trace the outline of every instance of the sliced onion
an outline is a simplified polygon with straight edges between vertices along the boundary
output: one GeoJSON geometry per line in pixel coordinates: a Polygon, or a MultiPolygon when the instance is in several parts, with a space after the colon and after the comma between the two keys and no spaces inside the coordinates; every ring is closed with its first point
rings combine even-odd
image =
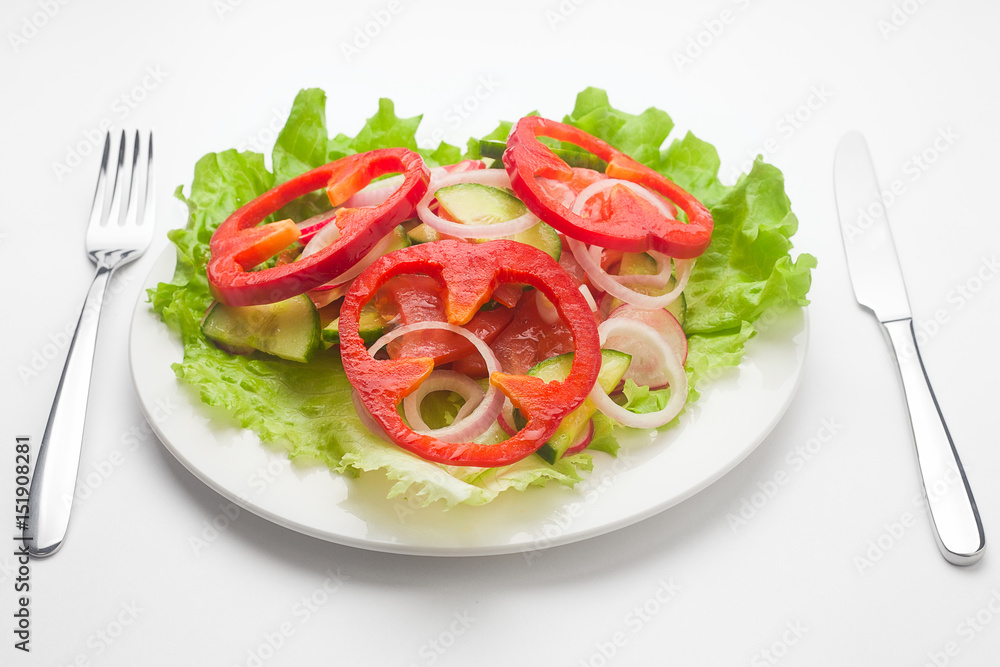
{"type": "Polygon", "coordinates": [[[351,208],[374,206],[384,203],[403,183],[405,179],[405,174],[398,174],[393,176],[371,183],[357,192],[344,202],[343,206],[351,208]]]}
{"type": "Polygon", "coordinates": [[[322,227],[308,242],[304,248],[298,259],[303,259],[313,254],[335,242],[340,236],[340,229],[332,219],[331,222],[322,227]]]}
{"type": "MultiPolygon", "coordinates": [[[[642,341],[623,334],[610,334],[607,339],[607,347],[632,354],[632,362],[622,379],[632,379],[637,385],[647,385],[654,389],[670,385],[670,379],[667,373],[650,352],[642,341]]],[[[682,367],[687,359],[688,341],[682,327],[672,313],[664,309],[648,310],[626,304],[611,312],[608,319],[621,318],[647,324],[653,328],[674,353],[682,367]]]]}
{"type": "Polygon", "coordinates": [[[495,238],[515,234],[529,229],[540,221],[529,211],[515,219],[491,224],[471,225],[446,220],[430,210],[430,205],[436,192],[441,188],[460,183],[475,183],[500,188],[511,188],[510,179],[506,171],[501,169],[476,169],[478,170],[451,173],[438,177],[433,177],[428,191],[416,208],[418,216],[424,223],[442,233],[459,238],[495,238]]]}
{"type": "Polygon", "coordinates": [[[465,401],[452,422],[454,424],[467,417],[481,402],[484,396],[484,392],[477,382],[468,376],[448,370],[435,370],[422,382],[418,388],[403,399],[404,413],[412,429],[418,433],[434,435],[441,429],[433,429],[423,420],[420,407],[424,399],[428,394],[438,391],[452,391],[458,393],[465,401]]]}
{"type": "MultiPolygon", "coordinates": [[[[381,205],[401,186],[405,179],[405,175],[400,174],[371,183],[350,197],[342,206],[355,208],[381,205]]],[[[448,173],[458,173],[485,168],[485,164],[477,160],[467,160],[455,164],[430,169],[432,179],[448,173]]]]}
{"type": "MultiPolygon", "coordinates": [[[[582,242],[568,238],[571,251],[591,279],[598,287],[627,303],[649,309],[666,307],[677,298],[686,286],[694,261],[672,259],[677,281],[676,287],[667,294],[659,296],[650,296],[625,287],[623,282],[654,287],[664,287],[670,278],[670,258],[662,253],[653,252],[649,253],[656,261],[661,270],[651,276],[614,276],[606,272],[600,265],[601,247],[592,245],[588,252],[582,242]]],[[[580,192],[572,207],[573,213],[580,214],[588,200],[595,195],[619,184],[629,188],[639,196],[654,205],[663,216],[674,220],[674,215],[662,199],[636,183],[617,179],[605,179],[593,183],[580,192]]]]}
{"type": "Polygon", "coordinates": [[[569,237],[565,238],[574,256],[595,285],[626,303],[648,309],[664,308],[672,303],[686,288],[695,260],[672,259],[675,269],[676,286],[669,293],[658,296],[650,296],[634,290],[624,285],[609,274],[596,262],[584,243],[569,237]]]}
{"type": "MultiPolygon", "coordinates": [[[[460,421],[458,420],[446,427],[432,431],[434,437],[445,442],[457,443],[470,441],[484,433],[497,419],[502,407],[504,396],[492,383],[482,400],[468,416],[460,421]]],[[[447,322],[431,321],[424,321],[396,328],[378,339],[368,350],[369,354],[374,356],[376,352],[393,340],[411,332],[429,329],[440,329],[453,332],[469,340],[483,357],[490,375],[500,370],[499,363],[491,348],[482,340],[467,330],[447,322]]]]}
{"type": "MultiPolygon", "coordinates": [[[[342,285],[354,279],[365,269],[385,253],[395,236],[395,229],[384,237],[363,257],[348,270],[324,284],[328,286],[337,286],[342,285]]],[[[319,232],[306,246],[298,259],[302,259],[318,251],[332,243],[339,237],[339,230],[335,224],[330,224],[319,232]],[[333,237],[329,242],[323,243],[329,236],[333,237]],[[328,233],[331,228],[335,231],[328,233]]]]}
{"type": "Polygon", "coordinates": [[[624,318],[607,319],[598,328],[602,347],[609,336],[617,332],[643,346],[643,353],[655,354],[670,384],[670,397],[665,407],[659,411],[642,414],[633,413],[615,403],[602,388],[600,383],[596,383],[589,396],[599,410],[610,418],[628,427],[651,429],[665,425],[680,413],[686,402],[688,390],[686,374],[676,355],[663,338],[655,329],[645,323],[624,318]]]}
{"type": "Polygon", "coordinates": [[[584,284],[580,284],[579,290],[583,295],[585,299],[590,307],[592,312],[597,312],[598,308],[597,304],[588,286],[584,284]]]}

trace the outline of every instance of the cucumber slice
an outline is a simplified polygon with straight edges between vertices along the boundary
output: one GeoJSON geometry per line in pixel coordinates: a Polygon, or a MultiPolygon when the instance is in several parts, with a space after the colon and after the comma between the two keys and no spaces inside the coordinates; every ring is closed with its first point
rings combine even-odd
{"type": "Polygon", "coordinates": [[[439,232],[425,223],[420,223],[408,232],[408,239],[413,245],[437,241],[441,239],[439,232]]]}
{"type": "Polygon", "coordinates": [[[235,307],[216,302],[210,308],[201,326],[203,334],[208,338],[230,349],[252,349],[293,361],[308,362],[320,346],[320,320],[318,312],[310,299],[303,294],[286,300],[266,305],[235,307]]]}
{"type": "MultiPolygon", "coordinates": [[[[607,163],[593,154],[580,150],[553,148],[553,153],[573,168],[587,168],[604,173],[607,167],[607,163]]],[[[480,155],[485,158],[490,158],[500,162],[507,145],[502,141],[490,140],[480,140],[480,155]]]]}
{"type": "MultiPolygon", "coordinates": [[[[366,345],[371,345],[385,333],[385,327],[387,323],[380,315],[377,309],[372,303],[368,303],[361,309],[359,320],[359,334],[366,345]]],[[[322,339],[327,348],[340,344],[339,327],[339,317],[325,327],[322,331],[322,339]]]]}
{"type": "MultiPolygon", "coordinates": [[[[551,465],[556,462],[583,433],[597,409],[588,397],[584,402],[568,415],[564,419],[547,443],[536,452],[551,465]]],[[[597,381],[606,392],[612,392],[617,386],[626,372],[631,362],[631,356],[623,352],[602,348],[602,365],[597,381]]],[[[531,369],[527,374],[536,376],[546,381],[563,380],[568,377],[571,369],[574,353],[566,353],[541,362],[531,369]]]]}
{"type": "Polygon", "coordinates": [[[413,243],[407,233],[403,225],[397,225],[393,232],[394,237],[386,249],[385,254],[413,245],[413,243]]]}
{"type": "Polygon", "coordinates": [[[620,262],[619,275],[654,275],[657,271],[657,264],[655,259],[646,253],[624,253],[620,262]]]}
{"type": "Polygon", "coordinates": [[[543,222],[539,223],[528,229],[505,238],[520,242],[534,247],[539,249],[551,256],[555,261],[559,261],[562,250],[562,243],[558,233],[554,228],[543,222]]]}
{"type": "MultiPolygon", "coordinates": [[[[519,217],[527,212],[525,205],[510,190],[474,183],[461,183],[439,189],[435,195],[441,207],[451,218],[465,224],[478,225],[499,223],[519,217]]],[[[562,251],[561,239],[555,229],[544,223],[540,222],[531,228],[518,233],[500,238],[517,241],[538,248],[558,261],[562,251]]],[[[410,232],[412,237],[419,227],[410,232]]]]}
{"type": "MultiPolygon", "coordinates": [[[[656,273],[657,269],[656,260],[646,253],[624,253],[620,263],[619,275],[651,275],[656,273]]],[[[673,315],[683,327],[685,323],[686,309],[686,297],[683,292],[665,309],[673,315]]],[[[654,288],[638,285],[628,286],[636,292],[652,296],[658,296],[669,293],[676,284],[676,280],[672,275],[663,288],[654,288]]],[[[612,311],[625,303],[615,297],[612,301],[611,307],[612,311]]]]}
{"type": "Polygon", "coordinates": [[[475,183],[460,183],[438,189],[435,196],[442,209],[453,219],[468,225],[481,225],[499,223],[519,217],[527,212],[525,205],[508,190],[475,183]]]}

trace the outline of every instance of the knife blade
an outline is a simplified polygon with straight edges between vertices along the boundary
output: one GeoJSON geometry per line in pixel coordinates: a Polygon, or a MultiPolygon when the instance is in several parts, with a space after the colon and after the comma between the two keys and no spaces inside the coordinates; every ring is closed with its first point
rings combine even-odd
{"type": "Polygon", "coordinates": [[[857,301],[875,314],[894,353],[903,387],[925,498],[937,544],[944,558],[955,565],[969,565],[981,559],[985,549],[985,537],[981,519],[963,467],[933,391],[918,349],[902,273],[866,140],[859,132],[851,132],[841,139],[835,156],[834,177],[835,193],[849,273],[857,301]]]}

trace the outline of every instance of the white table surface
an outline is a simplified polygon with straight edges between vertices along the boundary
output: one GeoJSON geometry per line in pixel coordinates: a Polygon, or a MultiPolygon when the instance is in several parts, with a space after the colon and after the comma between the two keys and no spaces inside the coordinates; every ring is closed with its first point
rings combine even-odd
{"type": "Polygon", "coordinates": [[[42,665],[562,664],[567,665],[993,665],[1000,650],[1000,571],[993,551],[972,568],[951,567],[938,555],[924,511],[904,403],[892,361],[874,319],[856,304],[848,281],[832,193],[832,158],[837,139],[850,128],[866,132],[883,186],[900,181],[890,215],[916,321],[927,333],[923,356],[981,509],[989,542],[1000,537],[1000,454],[996,433],[999,226],[994,221],[1000,148],[998,79],[1000,7],[990,2],[720,2],[707,3],[512,2],[480,8],[465,2],[284,2],[216,0],[151,3],[21,0],[3,3],[0,57],[3,215],[0,219],[0,254],[6,268],[0,477],[4,530],[13,536],[14,437],[27,434],[38,444],[62,364],[61,332],[74,322],[92,269],[81,247],[98,161],[95,150],[73,167],[66,159],[104,120],[158,131],[158,234],[149,253],[121,272],[103,317],[82,472],[106,471],[75,508],[68,541],[55,558],[31,564],[32,653],[13,649],[16,562],[7,549],[0,557],[0,663],[42,665]],[[560,117],[586,85],[605,87],[614,105],[636,113],[653,104],[719,148],[725,179],[761,149],[782,171],[801,226],[794,243],[820,259],[810,295],[811,340],[801,388],[780,426],[739,467],[696,497],[632,527],[526,559],[520,555],[458,559],[388,555],[344,547],[301,536],[243,511],[199,552],[190,544],[222,510],[223,500],[182,468],[149,432],[128,377],[127,326],[144,275],[186,214],[170,195],[203,153],[235,146],[268,148],[298,88],[319,85],[329,92],[329,127],[354,134],[382,96],[394,98],[401,116],[425,113],[427,141],[437,129],[455,143],[533,108],[560,117]],[[349,63],[342,48],[366,22],[392,9],[391,20],[349,63]],[[482,76],[496,85],[473,114],[455,123],[447,109],[474,93],[482,76]],[[833,421],[837,432],[807,461],[794,454],[833,421]],[[691,62],[677,65],[691,38],[706,44],[691,62]],[[731,517],[753,500],[761,507],[736,528],[731,517]],[[926,151],[924,170],[912,160],[926,151]]]}

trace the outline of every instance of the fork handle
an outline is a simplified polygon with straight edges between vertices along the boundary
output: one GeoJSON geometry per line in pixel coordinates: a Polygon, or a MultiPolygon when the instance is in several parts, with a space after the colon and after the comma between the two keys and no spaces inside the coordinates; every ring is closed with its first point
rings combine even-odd
{"type": "Polygon", "coordinates": [[[48,557],[59,549],[67,532],[79,467],[101,310],[113,267],[98,265],[74,333],[39,448],[29,490],[27,526],[23,534],[28,552],[35,557],[48,557]]]}
{"type": "Polygon", "coordinates": [[[957,565],[969,565],[978,561],[984,553],[985,538],[981,519],[963,467],[929,381],[919,352],[911,318],[882,323],[896,358],[907,404],[924,493],[938,547],[946,560],[957,565]]]}

